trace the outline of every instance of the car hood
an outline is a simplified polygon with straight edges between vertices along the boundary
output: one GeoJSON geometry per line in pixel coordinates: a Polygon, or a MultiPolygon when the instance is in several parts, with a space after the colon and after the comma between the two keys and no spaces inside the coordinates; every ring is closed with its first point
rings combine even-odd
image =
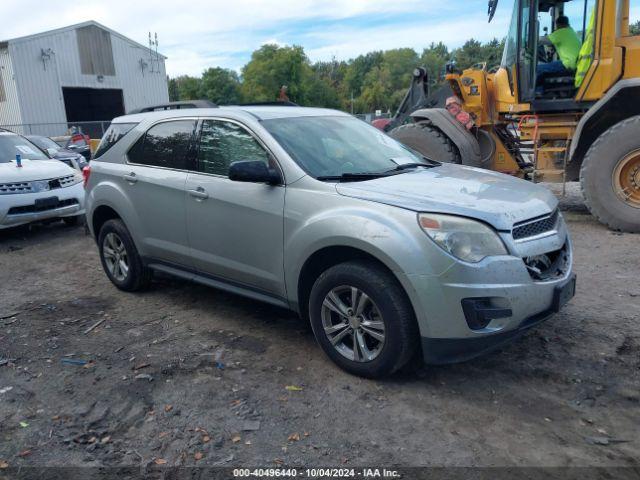
{"type": "Polygon", "coordinates": [[[428,169],[420,168],[401,174],[361,182],[339,183],[336,187],[338,193],[347,196],[382,203],[420,212],[427,212],[451,214],[479,219],[499,230],[511,230],[514,223],[550,213],[557,207],[558,201],[549,190],[526,181],[506,175],[475,168],[446,164],[428,169]]]}
{"type": "Polygon", "coordinates": [[[8,163],[0,163],[0,183],[6,183],[20,182],[49,179],[75,174],[75,172],[72,168],[57,160],[32,160],[24,159],[22,162],[22,168],[17,167],[15,161],[8,163]]]}
{"type": "Polygon", "coordinates": [[[80,157],[84,158],[81,154],[74,152],[70,150],[63,149],[59,149],[53,156],[54,159],[63,159],[76,158],[80,158],[80,157]]]}

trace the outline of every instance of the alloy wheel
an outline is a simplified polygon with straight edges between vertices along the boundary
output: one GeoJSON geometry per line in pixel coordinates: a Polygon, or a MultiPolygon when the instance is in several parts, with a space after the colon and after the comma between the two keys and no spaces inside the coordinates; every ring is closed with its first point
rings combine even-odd
{"type": "Polygon", "coordinates": [[[120,282],[124,281],[127,277],[129,270],[129,260],[125,246],[121,238],[115,232],[110,232],[105,237],[103,241],[103,255],[107,269],[114,279],[120,282]]]}
{"type": "Polygon", "coordinates": [[[322,305],[321,317],[325,335],[336,350],[345,357],[355,362],[369,362],[375,359],[381,352],[385,342],[385,325],[380,311],[373,301],[366,293],[354,286],[343,285],[332,289],[326,296],[322,305]]]}

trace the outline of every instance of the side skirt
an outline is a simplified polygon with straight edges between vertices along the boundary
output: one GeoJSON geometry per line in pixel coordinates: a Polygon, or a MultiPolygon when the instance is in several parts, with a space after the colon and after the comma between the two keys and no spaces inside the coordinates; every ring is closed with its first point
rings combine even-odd
{"type": "Polygon", "coordinates": [[[180,278],[239,295],[287,309],[291,309],[287,300],[264,291],[224,279],[188,269],[181,266],[171,264],[155,259],[151,259],[145,258],[144,262],[146,266],[156,271],[158,271],[180,278]]]}

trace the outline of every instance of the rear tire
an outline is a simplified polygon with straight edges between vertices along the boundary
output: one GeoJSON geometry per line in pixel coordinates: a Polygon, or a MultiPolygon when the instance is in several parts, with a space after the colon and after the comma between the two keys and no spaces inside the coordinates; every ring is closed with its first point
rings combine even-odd
{"type": "Polygon", "coordinates": [[[600,136],[590,147],[583,161],[580,172],[581,187],[585,202],[594,217],[613,230],[635,233],[640,232],[640,138],[638,134],[640,127],[640,116],[635,116],[616,124],[600,136]]]}
{"type": "Polygon", "coordinates": [[[427,122],[419,122],[403,125],[389,132],[389,135],[396,140],[432,160],[447,163],[462,164],[460,155],[456,147],[444,134],[427,122]]]}
{"type": "Polygon", "coordinates": [[[419,332],[413,309],[402,287],[392,274],[374,262],[358,260],[336,265],[323,272],[316,281],[312,289],[309,302],[309,314],[315,337],[326,354],[340,367],[350,373],[367,378],[378,378],[390,375],[405,366],[419,349],[419,332]],[[355,338],[363,342],[364,348],[354,345],[355,338]],[[333,300],[338,295],[337,302],[333,300]],[[340,328],[344,324],[348,327],[340,328]]]}
{"type": "Polygon", "coordinates": [[[103,268],[108,277],[115,286],[122,290],[131,292],[141,290],[147,287],[150,283],[152,276],[151,270],[145,266],[136,248],[132,238],[124,223],[119,219],[112,219],[104,223],[100,230],[98,238],[99,253],[103,268]]]}

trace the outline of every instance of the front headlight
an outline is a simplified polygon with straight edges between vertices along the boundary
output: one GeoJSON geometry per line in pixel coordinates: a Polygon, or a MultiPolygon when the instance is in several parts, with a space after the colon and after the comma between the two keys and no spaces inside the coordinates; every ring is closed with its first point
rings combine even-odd
{"type": "Polygon", "coordinates": [[[74,174],[74,178],[72,183],[71,184],[71,185],[75,185],[84,181],[84,179],[82,173],[79,171],[75,171],[74,174]]]}
{"type": "Polygon", "coordinates": [[[418,215],[418,222],[424,231],[437,245],[450,254],[463,261],[474,263],[479,262],[488,256],[507,255],[507,250],[502,241],[494,230],[480,222],[457,216],[427,213],[418,215]]]}

